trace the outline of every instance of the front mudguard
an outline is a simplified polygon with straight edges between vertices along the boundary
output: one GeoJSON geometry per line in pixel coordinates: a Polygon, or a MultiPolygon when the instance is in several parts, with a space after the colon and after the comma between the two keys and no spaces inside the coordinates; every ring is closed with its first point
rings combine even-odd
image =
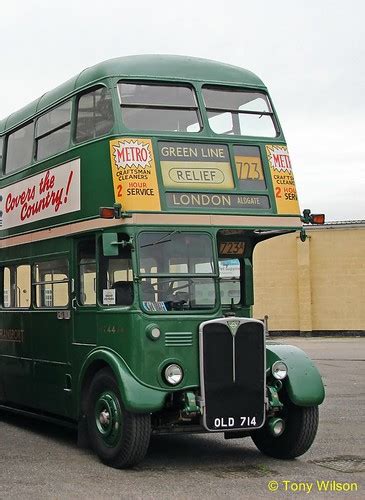
{"type": "Polygon", "coordinates": [[[271,367],[274,362],[280,360],[286,363],[288,370],[288,376],[284,379],[283,384],[291,401],[298,406],[317,406],[323,402],[325,395],[324,387],[321,376],[313,361],[309,358],[305,352],[295,346],[275,344],[268,344],[266,347],[266,361],[267,369],[271,367]]]}
{"type": "Polygon", "coordinates": [[[164,405],[166,397],[166,391],[150,387],[134,377],[124,360],[115,352],[106,347],[104,348],[98,348],[90,352],[83,365],[80,374],[78,382],[78,390],[79,396],[78,401],[81,401],[81,394],[84,380],[89,369],[93,370],[93,366],[98,366],[100,362],[109,367],[113,372],[117,383],[119,387],[122,400],[126,410],[135,413],[150,413],[160,410],[164,405]]]}

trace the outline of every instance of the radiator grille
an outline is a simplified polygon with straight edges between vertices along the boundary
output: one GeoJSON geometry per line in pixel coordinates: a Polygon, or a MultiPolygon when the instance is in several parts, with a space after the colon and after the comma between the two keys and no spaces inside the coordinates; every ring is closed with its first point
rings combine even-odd
{"type": "Polygon", "coordinates": [[[216,431],[239,429],[241,430],[258,428],[263,425],[265,416],[264,410],[265,392],[265,352],[263,323],[247,318],[233,318],[212,320],[202,324],[200,328],[200,375],[202,383],[202,394],[205,401],[205,409],[203,417],[203,423],[207,430],[216,431]]]}

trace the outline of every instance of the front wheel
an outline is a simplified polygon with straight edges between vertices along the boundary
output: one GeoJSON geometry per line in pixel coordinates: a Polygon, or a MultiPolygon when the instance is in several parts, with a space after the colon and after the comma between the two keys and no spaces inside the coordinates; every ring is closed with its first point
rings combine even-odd
{"type": "Polygon", "coordinates": [[[285,427],[284,431],[280,436],[276,437],[272,435],[267,424],[262,428],[257,431],[253,432],[251,436],[254,443],[261,452],[272,457],[282,459],[292,459],[302,455],[309,449],[313,442],[317,432],[318,426],[318,406],[308,407],[302,407],[295,405],[291,402],[287,402],[282,417],[285,423],[285,427]]]}
{"type": "Polygon", "coordinates": [[[148,449],[151,431],[150,414],[136,414],[125,411],[121,398],[119,389],[111,370],[106,368],[96,374],[91,384],[88,401],[87,422],[91,445],[103,463],[116,468],[125,468],[133,466],[142,461],[148,449]]]}

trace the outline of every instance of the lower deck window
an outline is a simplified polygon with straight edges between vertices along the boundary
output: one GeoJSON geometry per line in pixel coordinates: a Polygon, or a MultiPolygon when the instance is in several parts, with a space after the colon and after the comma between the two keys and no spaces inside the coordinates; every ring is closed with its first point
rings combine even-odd
{"type": "Polygon", "coordinates": [[[34,267],[34,280],[33,284],[35,289],[36,305],[39,308],[65,307],[69,304],[69,280],[68,263],[65,258],[37,263],[34,267]]]}
{"type": "Polygon", "coordinates": [[[29,265],[15,265],[13,266],[4,267],[3,276],[3,307],[8,308],[29,308],[31,304],[31,269],[29,265]]]}
{"type": "MultiPolygon", "coordinates": [[[[100,282],[100,302],[105,306],[129,306],[133,304],[134,299],[133,276],[131,250],[129,246],[120,244],[118,247],[118,256],[102,257],[100,263],[99,284],[100,282]]],[[[120,243],[127,242],[129,237],[120,233],[119,238],[120,243]]]]}

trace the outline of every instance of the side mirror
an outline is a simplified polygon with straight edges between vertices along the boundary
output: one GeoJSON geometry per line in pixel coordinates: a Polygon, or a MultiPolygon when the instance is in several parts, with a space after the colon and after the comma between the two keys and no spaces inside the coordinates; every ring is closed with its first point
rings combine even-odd
{"type": "Polygon", "coordinates": [[[127,241],[125,240],[118,241],[118,233],[103,233],[102,235],[103,255],[107,257],[114,256],[119,256],[119,246],[123,248],[129,247],[133,250],[133,238],[127,241]]]}
{"type": "Polygon", "coordinates": [[[103,233],[102,235],[102,239],[103,255],[109,257],[114,256],[118,256],[119,252],[118,243],[118,237],[117,233],[103,233]]]}

